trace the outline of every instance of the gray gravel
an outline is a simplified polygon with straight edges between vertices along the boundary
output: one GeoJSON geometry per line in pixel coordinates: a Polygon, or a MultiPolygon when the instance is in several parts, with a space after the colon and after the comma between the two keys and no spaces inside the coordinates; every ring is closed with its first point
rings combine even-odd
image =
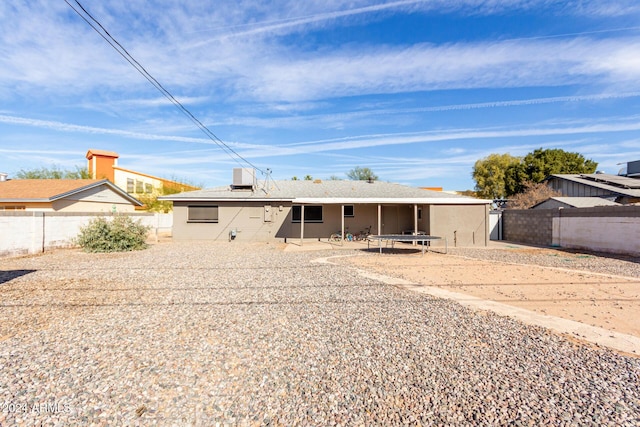
{"type": "Polygon", "coordinates": [[[489,313],[476,313],[453,302],[407,291],[357,276],[350,267],[311,262],[328,252],[284,253],[277,246],[234,243],[159,244],[145,251],[123,254],[86,254],[76,251],[58,251],[40,256],[0,260],[0,425],[375,425],[638,425],[640,421],[640,360],[566,340],[541,329],[489,313]]]}

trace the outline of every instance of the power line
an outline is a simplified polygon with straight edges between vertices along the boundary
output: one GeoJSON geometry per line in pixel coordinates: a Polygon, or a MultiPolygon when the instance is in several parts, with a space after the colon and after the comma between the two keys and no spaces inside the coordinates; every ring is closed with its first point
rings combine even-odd
{"type": "Polygon", "coordinates": [[[110,34],[99,21],[90,14],[78,0],[74,0],[80,10],[76,9],[68,0],[64,0],[67,5],[79,16],[126,60],[131,65],[161,93],[198,127],[203,133],[217,145],[236,162],[241,166],[244,166],[240,160],[264,174],[265,172],[253,164],[237,152],[218,137],[206,126],[198,119],[181,103],[159,82],[110,34]]]}

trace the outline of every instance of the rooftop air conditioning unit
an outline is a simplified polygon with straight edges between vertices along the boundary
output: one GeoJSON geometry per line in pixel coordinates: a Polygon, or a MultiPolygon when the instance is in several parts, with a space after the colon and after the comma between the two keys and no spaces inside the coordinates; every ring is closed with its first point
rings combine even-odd
{"type": "Polygon", "coordinates": [[[233,180],[232,187],[235,189],[254,189],[256,185],[256,178],[255,169],[249,168],[233,168],[233,180]]]}
{"type": "Polygon", "coordinates": [[[627,176],[633,176],[631,175],[637,176],[640,172],[640,161],[630,161],[632,162],[627,162],[627,170],[626,172],[627,176]]]}

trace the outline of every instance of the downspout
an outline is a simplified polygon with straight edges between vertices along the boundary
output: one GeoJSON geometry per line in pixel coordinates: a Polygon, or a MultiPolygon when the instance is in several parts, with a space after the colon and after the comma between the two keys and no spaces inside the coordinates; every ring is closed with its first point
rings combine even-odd
{"type": "Polygon", "coordinates": [[[382,227],[382,217],[381,219],[382,212],[382,208],[381,204],[378,204],[378,209],[377,234],[380,235],[382,234],[381,225],[382,227]]]}

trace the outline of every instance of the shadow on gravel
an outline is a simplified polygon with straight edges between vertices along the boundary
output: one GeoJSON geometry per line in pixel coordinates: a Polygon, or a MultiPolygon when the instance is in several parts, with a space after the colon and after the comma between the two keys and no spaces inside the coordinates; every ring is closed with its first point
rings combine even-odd
{"type": "Polygon", "coordinates": [[[525,250],[523,251],[532,250],[549,250],[567,254],[568,257],[577,258],[583,258],[596,257],[607,258],[629,262],[640,263],[640,256],[636,256],[629,254],[620,254],[608,252],[603,252],[586,249],[581,249],[565,248],[553,246],[526,244],[527,247],[516,246],[519,245],[526,245],[521,243],[508,241],[502,241],[505,245],[504,249],[509,250],[525,250]],[[515,246],[509,246],[510,243],[515,246]]]}
{"type": "Polygon", "coordinates": [[[0,285],[22,276],[35,272],[37,270],[0,270],[0,285]]]}
{"type": "MultiPolygon", "coordinates": [[[[380,248],[377,246],[372,246],[368,248],[355,249],[359,251],[366,253],[386,254],[391,255],[397,255],[422,253],[422,248],[420,245],[416,248],[400,248],[396,247],[392,248],[383,246],[382,248],[382,252],[380,252],[380,248]]],[[[425,253],[433,253],[446,254],[443,248],[433,249],[435,248],[425,248],[425,253]]]]}
{"type": "Polygon", "coordinates": [[[594,257],[609,258],[629,262],[640,263],[640,257],[636,256],[603,252],[592,251],[584,249],[582,250],[577,249],[559,248],[551,248],[560,251],[558,252],[563,252],[578,258],[585,258],[594,257]]]}

